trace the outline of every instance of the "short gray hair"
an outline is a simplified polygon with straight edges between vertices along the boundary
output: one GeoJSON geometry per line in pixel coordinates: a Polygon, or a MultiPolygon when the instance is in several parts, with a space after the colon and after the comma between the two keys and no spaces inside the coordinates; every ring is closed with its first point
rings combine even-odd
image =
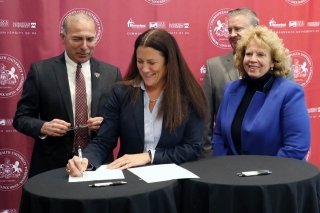
{"type": "Polygon", "coordinates": [[[248,8],[239,8],[235,9],[228,11],[228,15],[231,16],[243,15],[247,17],[249,19],[249,23],[251,26],[255,26],[259,25],[260,21],[255,12],[252,10],[248,8]]]}
{"type": "Polygon", "coordinates": [[[64,20],[62,26],[62,33],[67,34],[68,30],[68,23],[70,20],[73,21],[77,21],[81,19],[85,19],[85,20],[94,22],[95,23],[92,17],[87,14],[84,12],[75,12],[77,13],[72,13],[67,16],[64,20]]]}

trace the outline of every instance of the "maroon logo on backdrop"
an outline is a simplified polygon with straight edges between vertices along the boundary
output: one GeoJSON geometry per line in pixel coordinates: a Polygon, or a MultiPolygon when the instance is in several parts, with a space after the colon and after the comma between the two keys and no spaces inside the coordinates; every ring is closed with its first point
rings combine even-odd
{"type": "Polygon", "coordinates": [[[96,43],[98,43],[102,37],[103,27],[102,23],[97,15],[92,11],[86,8],[74,8],[65,14],[62,18],[60,22],[60,32],[62,32],[62,28],[64,19],[65,19],[68,15],[77,13],[81,12],[86,14],[90,16],[94,21],[96,25],[96,43]]]}
{"type": "Polygon", "coordinates": [[[163,5],[169,2],[171,0],[144,0],[148,3],[154,5],[163,5]]]}
{"type": "Polygon", "coordinates": [[[4,118],[0,118],[0,134],[3,133],[16,133],[17,131],[17,130],[13,128],[12,124],[13,120],[12,118],[8,119],[4,118]]]}
{"type": "Polygon", "coordinates": [[[17,213],[19,212],[15,209],[2,209],[1,208],[0,213],[17,213]]]}
{"type": "Polygon", "coordinates": [[[24,156],[19,152],[15,150],[9,149],[0,149],[0,191],[10,191],[15,190],[23,185],[24,183],[27,179],[28,170],[28,166],[24,156]]]}
{"type": "Polygon", "coordinates": [[[312,78],[313,72],[313,64],[311,58],[306,52],[302,51],[295,50],[290,52],[290,56],[292,60],[292,67],[295,81],[304,87],[308,85],[312,78]]]}
{"type": "Polygon", "coordinates": [[[204,79],[204,76],[207,71],[207,69],[206,65],[203,64],[200,68],[199,70],[200,72],[200,79],[199,79],[201,83],[204,79]]]}
{"type": "Polygon", "coordinates": [[[0,54],[0,98],[6,98],[11,97],[17,94],[22,89],[23,83],[25,79],[25,72],[23,67],[21,63],[17,59],[10,55],[4,54],[0,54]]]}
{"type": "Polygon", "coordinates": [[[288,3],[294,6],[299,6],[307,3],[308,2],[310,1],[308,0],[286,0],[288,3]]]}
{"type": "Polygon", "coordinates": [[[13,119],[8,119],[0,118],[0,126],[12,126],[13,119]]]}
{"type": "Polygon", "coordinates": [[[165,29],[166,27],[166,23],[163,21],[152,21],[154,22],[149,22],[149,28],[160,28],[165,29]]]}
{"type": "Polygon", "coordinates": [[[269,22],[269,27],[274,28],[284,28],[288,25],[285,23],[278,23],[273,17],[269,22]]]}
{"type": "Polygon", "coordinates": [[[135,22],[131,17],[127,22],[127,27],[131,29],[136,29],[134,30],[139,29],[137,30],[144,29],[142,30],[146,29],[147,25],[145,24],[136,24],[135,22]]]}
{"type": "Polygon", "coordinates": [[[7,19],[0,19],[0,28],[9,28],[9,20],[7,19]]]}
{"type": "Polygon", "coordinates": [[[308,113],[309,111],[310,118],[315,119],[320,118],[320,106],[316,106],[314,107],[308,108],[308,113]]]}
{"type": "Polygon", "coordinates": [[[228,39],[229,35],[228,28],[228,19],[227,14],[230,9],[225,8],[217,11],[212,15],[209,21],[208,26],[208,35],[210,39],[211,42],[218,47],[223,49],[227,49],[231,48],[231,46],[228,39]]]}

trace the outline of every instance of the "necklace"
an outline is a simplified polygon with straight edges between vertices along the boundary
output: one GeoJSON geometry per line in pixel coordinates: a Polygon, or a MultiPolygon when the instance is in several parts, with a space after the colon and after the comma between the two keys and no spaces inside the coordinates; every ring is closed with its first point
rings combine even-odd
{"type": "Polygon", "coordinates": [[[151,103],[155,103],[158,99],[159,98],[155,99],[150,99],[149,102],[151,103]]]}

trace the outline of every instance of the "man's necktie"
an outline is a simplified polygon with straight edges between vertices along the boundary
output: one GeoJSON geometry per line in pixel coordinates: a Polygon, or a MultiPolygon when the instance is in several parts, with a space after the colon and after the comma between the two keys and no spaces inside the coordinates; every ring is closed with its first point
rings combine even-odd
{"type": "Polygon", "coordinates": [[[75,97],[75,126],[77,127],[75,130],[74,151],[78,149],[79,145],[82,148],[86,147],[87,144],[89,140],[88,128],[86,127],[82,128],[81,126],[82,126],[86,125],[88,118],[87,98],[85,81],[83,73],[81,71],[81,64],[77,64],[76,76],[75,97]]]}

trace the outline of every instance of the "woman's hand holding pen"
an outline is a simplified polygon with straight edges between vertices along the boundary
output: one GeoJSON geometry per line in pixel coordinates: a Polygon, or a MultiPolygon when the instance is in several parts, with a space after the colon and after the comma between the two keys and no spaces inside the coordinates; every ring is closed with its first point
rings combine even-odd
{"type": "Polygon", "coordinates": [[[77,156],[72,157],[74,158],[68,160],[68,164],[66,166],[66,170],[69,175],[74,177],[78,177],[82,176],[82,174],[86,169],[88,165],[88,159],[86,158],[81,158],[77,156]]]}

